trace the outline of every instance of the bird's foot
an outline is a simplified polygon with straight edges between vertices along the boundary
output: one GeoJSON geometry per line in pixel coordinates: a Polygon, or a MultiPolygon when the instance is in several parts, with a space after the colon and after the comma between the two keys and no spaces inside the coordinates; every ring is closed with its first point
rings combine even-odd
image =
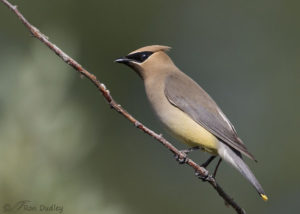
{"type": "Polygon", "coordinates": [[[175,158],[177,162],[178,161],[179,164],[183,164],[187,163],[187,154],[188,154],[193,151],[200,149],[200,147],[198,146],[194,147],[192,147],[184,150],[180,150],[181,153],[184,153],[184,157],[181,156],[181,158],[179,155],[175,154],[175,158]]]}
{"type": "Polygon", "coordinates": [[[204,182],[209,181],[213,178],[212,175],[209,174],[208,171],[205,171],[205,174],[201,173],[200,173],[196,171],[195,174],[196,176],[204,182]]]}
{"type": "Polygon", "coordinates": [[[184,157],[181,157],[177,154],[174,155],[174,156],[176,160],[179,164],[185,164],[187,161],[187,157],[185,153],[183,152],[185,155],[184,157]]]}

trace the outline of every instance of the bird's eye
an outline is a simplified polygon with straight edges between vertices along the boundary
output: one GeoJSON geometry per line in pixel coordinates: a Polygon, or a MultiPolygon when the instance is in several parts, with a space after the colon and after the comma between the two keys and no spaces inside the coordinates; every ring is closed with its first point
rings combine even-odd
{"type": "Polygon", "coordinates": [[[143,61],[147,59],[148,58],[147,54],[143,53],[140,58],[140,61],[143,61]]]}
{"type": "Polygon", "coordinates": [[[150,51],[146,51],[144,52],[140,52],[128,55],[126,58],[131,59],[134,61],[139,62],[137,63],[141,63],[143,62],[150,56],[154,53],[150,51]]]}

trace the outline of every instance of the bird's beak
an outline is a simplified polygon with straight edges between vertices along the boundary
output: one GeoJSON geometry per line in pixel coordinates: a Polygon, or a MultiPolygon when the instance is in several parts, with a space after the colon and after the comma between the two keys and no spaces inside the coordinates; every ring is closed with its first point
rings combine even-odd
{"type": "Polygon", "coordinates": [[[128,57],[122,57],[117,59],[113,62],[121,63],[126,64],[127,64],[131,61],[133,60],[126,58],[128,57]]]}

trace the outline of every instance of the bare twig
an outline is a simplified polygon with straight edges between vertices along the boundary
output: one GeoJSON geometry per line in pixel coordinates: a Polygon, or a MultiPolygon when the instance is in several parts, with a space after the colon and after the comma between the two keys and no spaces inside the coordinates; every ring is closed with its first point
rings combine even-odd
{"type": "Polygon", "coordinates": [[[196,163],[175,147],[169,142],[159,134],[156,133],[141,123],[130,114],[123,108],[114,100],[106,86],[97,79],[95,75],[92,74],[83,68],[80,64],[70,57],[54,44],[50,42],[46,36],[40,32],[37,28],[30,24],[17,8],[18,7],[13,5],[6,0],[1,0],[6,6],[14,12],[21,21],[29,30],[34,37],[38,39],[42,42],[47,46],[65,62],[71,66],[82,75],[89,79],[98,89],[100,91],[111,107],[121,114],[138,128],[153,137],[171,151],[175,155],[180,159],[184,159],[186,164],[193,168],[197,176],[203,180],[209,182],[212,186],[225,201],[225,203],[231,206],[235,209],[238,214],[245,214],[246,212],[218,185],[214,178],[210,175],[206,169],[200,166],[196,163]]]}

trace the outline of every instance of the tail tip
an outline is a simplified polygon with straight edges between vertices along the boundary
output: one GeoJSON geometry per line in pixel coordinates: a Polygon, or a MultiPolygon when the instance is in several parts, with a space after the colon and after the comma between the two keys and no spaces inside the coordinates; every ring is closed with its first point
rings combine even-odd
{"type": "Polygon", "coordinates": [[[261,198],[265,201],[268,201],[268,197],[264,194],[260,194],[261,198]]]}

